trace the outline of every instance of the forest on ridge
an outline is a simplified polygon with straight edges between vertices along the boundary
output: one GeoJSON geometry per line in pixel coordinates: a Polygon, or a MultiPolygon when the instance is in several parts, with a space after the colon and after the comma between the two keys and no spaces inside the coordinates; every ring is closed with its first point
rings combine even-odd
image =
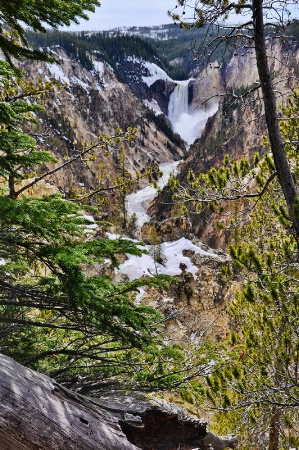
{"type": "Polygon", "coordinates": [[[299,197],[298,122],[299,102],[298,73],[298,21],[292,18],[289,2],[272,3],[267,0],[253,0],[249,2],[177,0],[170,15],[175,24],[150,30],[139,26],[125,31],[71,33],[56,31],[61,26],[76,22],[100,4],[98,0],[50,0],[41,4],[30,0],[0,1],[0,88],[0,315],[1,369],[0,397],[4,412],[0,416],[0,449],[69,448],[170,450],[225,449],[299,449],[299,197]],[[193,102],[199,92],[194,80],[207,78],[205,70],[213,70],[223,82],[237,60],[240,67],[249,53],[257,74],[254,82],[243,81],[220,92],[217,112],[207,118],[202,134],[189,148],[172,128],[167,114],[151,109],[158,97],[164,107],[179,84],[190,78],[193,102]],[[129,196],[154,188],[156,194],[145,199],[149,219],[138,226],[138,213],[130,214],[129,196]],[[238,154],[236,149],[249,128],[261,139],[238,154]],[[179,167],[179,173],[170,171],[167,186],[162,185],[162,167],[179,167]],[[213,234],[220,246],[211,249],[212,239],[200,242],[199,238],[213,234]],[[42,430],[44,417],[53,418],[53,429],[42,430]],[[246,19],[235,25],[227,21],[230,13],[246,19]],[[130,79],[141,85],[137,95],[126,80],[130,79]],[[143,258],[151,260],[151,269],[143,270],[143,258]],[[134,262],[138,263],[125,273],[120,271],[134,262]],[[29,422],[21,422],[27,407],[29,422]],[[97,123],[94,119],[98,110],[102,113],[97,123]],[[61,111],[72,103],[73,111],[61,111]],[[20,416],[19,431],[15,415],[20,416]]]}

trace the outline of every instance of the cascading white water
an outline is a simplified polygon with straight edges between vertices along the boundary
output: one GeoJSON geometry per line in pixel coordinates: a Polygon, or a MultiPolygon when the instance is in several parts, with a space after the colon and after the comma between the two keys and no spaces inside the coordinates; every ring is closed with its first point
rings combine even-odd
{"type": "Polygon", "coordinates": [[[218,103],[216,103],[212,106],[208,108],[204,105],[198,107],[194,110],[190,109],[188,101],[189,85],[190,80],[176,81],[177,85],[171,95],[169,100],[168,111],[168,117],[172,125],[173,131],[177,133],[189,144],[193,143],[195,139],[200,136],[209,117],[217,111],[218,107],[218,103]]]}
{"type": "MultiPolygon", "coordinates": [[[[151,220],[151,217],[147,213],[143,206],[144,203],[149,201],[155,198],[158,194],[157,189],[152,186],[148,186],[135,193],[130,194],[126,196],[127,210],[129,217],[132,217],[134,213],[137,217],[136,224],[137,229],[141,229],[143,225],[151,220]]],[[[176,175],[180,161],[172,161],[174,162],[164,163],[159,166],[159,168],[163,175],[162,175],[157,184],[160,189],[167,185],[171,173],[176,175]]]]}
{"type": "Polygon", "coordinates": [[[175,124],[179,121],[181,114],[188,114],[188,90],[189,80],[185,80],[183,81],[179,81],[177,85],[171,95],[169,100],[168,113],[168,117],[174,128],[175,128],[175,124]]]}

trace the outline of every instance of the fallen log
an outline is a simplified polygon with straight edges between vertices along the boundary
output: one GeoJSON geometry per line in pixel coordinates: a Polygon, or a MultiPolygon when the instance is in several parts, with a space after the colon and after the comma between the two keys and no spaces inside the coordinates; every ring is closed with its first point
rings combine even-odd
{"type": "Polygon", "coordinates": [[[7,356],[0,355],[0,450],[141,450],[184,450],[212,448],[209,444],[213,445],[214,450],[222,450],[226,447],[235,448],[237,443],[236,438],[220,437],[206,430],[206,425],[197,418],[187,414],[182,408],[159,399],[149,399],[144,394],[127,395],[115,393],[96,399],[78,394],[65,388],[46,376],[22,366],[7,356]]]}

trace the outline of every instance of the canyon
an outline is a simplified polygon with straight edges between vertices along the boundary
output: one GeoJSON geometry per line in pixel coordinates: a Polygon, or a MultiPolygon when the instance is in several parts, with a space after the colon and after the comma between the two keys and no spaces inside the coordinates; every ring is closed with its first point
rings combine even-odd
{"type": "MultiPolygon", "coordinates": [[[[143,59],[132,54],[117,63],[118,76],[109,64],[99,58],[98,52],[92,56],[93,70],[86,69],[61,46],[56,45],[49,49],[58,63],[41,63],[27,62],[22,66],[28,78],[55,79],[60,85],[58,90],[46,96],[44,103],[46,109],[40,121],[41,131],[48,136],[41,144],[51,149],[60,163],[75,152],[85,142],[96,142],[99,135],[108,134],[117,128],[136,127],[138,131],[136,140],[125,148],[125,168],[130,173],[141,172],[148,166],[170,172],[170,168],[179,167],[179,178],[183,181],[190,167],[197,173],[220,163],[226,153],[237,159],[243,156],[251,156],[257,151],[262,153],[264,149],[261,142],[265,128],[262,106],[258,99],[258,91],[253,90],[253,97],[242,96],[246,89],[252,89],[257,79],[256,62],[251,51],[237,50],[224,68],[218,61],[211,62],[197,76],[181,81],[172,80],[164,70],[155,63],[143,59]]],[[[176,217],[173,208],[166,199],[167,187],[160,185],[162,192],[158,195],[155,187],[147,185],[146,180],[141,180],[127,199],[128,220],[134,219],[130,229],[130,236],[145,241],[151,254],[158,245],[161,263],[160,274],[167,263],[167,257],[163,252],[162,246],[166,243],[184,242],[180,248],[176,275],[177,280],[166,297],[149,288],[137,297],[146,303],[157,307],[172,318],[166,325],[177,337],[178,341],[186,340],[190,342],[204,332],[215,340],[223,339],[230,330],[226,309],[233,297],[236,285],[227,286],[221,275],[223,266],[231,264],[226,253],[227,232],[214,228],[213,221],[202,215],[187,219],[176,217]],[[201,247],[207,250],[206,256],[201,254],[201,247]],[[195,247],[191,250],[187,247],[191,241],[195,247]]],[[[105,178],[108,170],[111,181],[118,173],[119,156],[116,149],[108,148],[107,152],[96,150],[93,161],[86,163],[80,160],[35,187],[31,194],[50,192],[60,192],[69,197],[73,193],[81,190],[88,193],[99,186],[99,178],[105,178]]],[[[291,49],[287,54],[279,43],[271,47],[272,69],[277,81],[277,89],[281,96],[278,100],[284,102],[294,86],[296,62],[299,56],[291,49]]],[[[113,194],[107,204],[100,207],[99,215],[110,220],[113,194]]],[[[153,258],[144,269],[143,276],[158,268],[153,258]]],[[[117,277],[124,279],[129,275],[117,273],[117,277]]]]}
{"type": "MultiPolygon", "coordinates": [[[[265,131],[264,113],[257,84],[256,64],[251,51],[238,49],[227,62],[210,61],[204,69],[192,70],[184,81],[171,78],[157,56],[148,59],[132,52],[109,63],[96,47],[83,55],[60,44],[48,42],[46,49],[57,62],[20,62],[26,81],[38,80],[41,84],[55,81],[55,87],[45,91],[42,100],[44,111],[34,114],[37,124],[28,130],[37,138],[39,148],[50,151],[57,161],[42,165],[35,174],[27,172],[21,183],[33,182],[27,194],[34,197],[57,193],[70,202],[79,202],[86,221],[81,242],[90,246],[88,256],[79,262],[82,278],[112,280],[105,304],[112,312],[110,320],[117,331],[119,317],[128,319],[134,342],[138,343],[139,330],[131,326],[131,317],[125,308],[128,304],[143,308],[150,306],[163,314],[161,342],[180,347],[187,354],[198,355],[205,344],[211,345],[223,342],[237,326],[228,314],[229,307],[238,296],[240,278],[227,253],[229,230],[215,225],[215,214],[205,212],[183,214],[168,185],[169,175],[185,184],[190,168],[197,174],[220,165],[226,153],[234,160],[244,156],[251,158],[257,153],[262,156],[268,150],[261,139],[265,131]],[[90,256],[104,241],[114,249],[113,240],[120,244],[125,240],[136,245],[132,254],[119,251],[92,264],[90,256]],[[168,278],[169,288],[148,283],[141,287],[137,280],[152,279],[157,274],[168,278]],[[119,284],[130,288],[130,298],[123,300],[123,292],[117,291],[119,284]],[[129,130],[124,141],[117,137],[129,130]],[[42,177],[42,182],[34,184],[34,177],[42,177]],[[92,153],[84,153],[88,146],[94,147],[92,153]],[[55,171],[57,164],[65,169],[55,171]],[[100,197],[93,194],[104,191],[100,197]]],[[[108,426],[107,436],[116,432],[117,439],[125,439],[123,432],[132,433],[131,443],[126,442],[127,448],[151,448],[151,441],[142,446],[141,421],[158,414],[162,422],[166,415],[172,431],[181,417],[181,410],[157,400],[153,403],[137,398],[143,409],[140,414],[135,414],[133,406],[125,407],[120,419],[112,408],[115,398],[108,400],[107,414],[100,409],[100,423],[108,426]]],[[[64,369],[57,370],[54,384],[47,378],[37,377],[48,393],[50,409],[53,402],[59,412],[67,401],[80,406],[73,419],[82,427],[90,424],[91,416],[86,419],[80,408],[90,408],[90,402],[80,396],[90,393],[81,378],[72,374],[73,358],[70,362],[70,376],[64,379],[64,369]],[[77,392],[72,395],[67,388],[77,392]]],[[[277,42],[269,49],[278,102],[284,104],[296,85],[298,53],[292,45],[287,51],[277,42]]],[[[91,283],[86,302],[75,304],[73,317],[80,318],[84,307],[94,306],[92,319],[103,318],[102,327],[110,329],[106,314],[94,299],[95,294],[91,283]]],[[[205,377],[211,373],[215,360],[203,354],[203,364],[199,356],[190,363],[187,376],[205,377]]],[[[181,393],[174,399],[191,409],[198,407],[192,394],[181,393]]],[[[186,417],[186,422],[200,427],[201,439],[206,435],[205,424],[186,417]]],[[[5,371],[15,371],[14,361],[4,358],[1,363],[5,371]]],[[[113,345],[99,334],[95,339],[104,340],[103,352],[113,352],[113,345]]],[[[235,436],[229,436],[220,448],[237,446],[235,436]]],[[[30,387],[36,375],[28,369],[24,369],[30,387]]],[[[93,384],[93,393],[100,394],[102,378],[93,384]]],[[[2,273],[7,262],[0,253],[0,264],[2,273]]],[[[196,413],[209,420],[211,416],[197,409],[196,413]]],[[[173,449],[178,444],[172,442],[164,447],[173,449]]],[[[62,264],[69,264],[68,257],[62,257],[62,264]]],[[[98,291],[106,293],[102,283],[98,291]]],[[[182,420],[182,436],[186,423],[182,420]]],[[[129,358],[123,364],[128,368],[129,358]]],[[[104,399],[101,408],[107,408],[104,399]]],[[[193,439],[187,448],[193,448],[193,439]]],[[[100,449],[103,444],[99,435],[100,449]]],[[[169,360],[167,353],[164,362],[169,360]]]]}

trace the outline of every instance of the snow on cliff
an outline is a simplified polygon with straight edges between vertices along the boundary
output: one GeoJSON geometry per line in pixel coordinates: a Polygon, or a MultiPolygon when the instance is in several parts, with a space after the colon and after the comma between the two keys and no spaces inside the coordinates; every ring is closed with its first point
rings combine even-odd
{"type": "MultiPolygon", "coordinates": [[[[120,265],[118,271],[127,276],[130,281],[140,278],[143,276],[151,276],[163,274],[173,276],[180,275],[182,272],[181,264],[184,264],[185,271],[191,273],[196,279],[196,273],[198,272],[198,268],[191,262],[190,258],[183,254],[185,250],[193,251],[194,253],[217,258],[217,254],[203,250],[198,246],[194,244],[189,240],[184,237],[176,241],[167,242],[157,245],[147,245],[143,247],[148,253],[141,256],[127,255],[128,259],[124,263],[120,265]]],[[[108,239],[118,239],[120,235],[108,234],[108,239]]]]}
{"type": "Polygon", "coordinates": [[[144,76],[142,78],[143,82],[147,84],[150,87],[155,81],[160,80],[167,80],[172,82],[173,80],[167,75],[165,71],[155,64],[154,63],[146,62],[142,62],[143,66],[148,70],[149,74],[150,75],[144,76]]]}

